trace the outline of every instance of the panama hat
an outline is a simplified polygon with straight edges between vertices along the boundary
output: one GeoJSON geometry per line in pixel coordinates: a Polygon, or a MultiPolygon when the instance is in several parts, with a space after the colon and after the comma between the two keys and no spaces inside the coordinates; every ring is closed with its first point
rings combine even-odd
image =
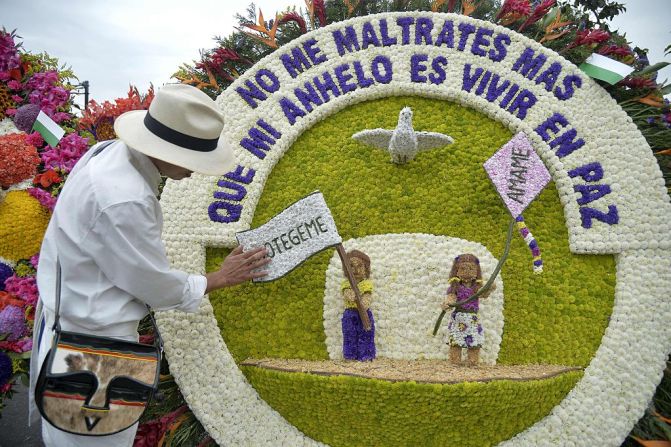
{"type": "Polygon", "coordinates": [[[235,163],[232,148],[221,134],[224,126],[224,120],[215,103],[211,98],[197,88],[184,84],[169,84],[160,89],[156,94],[148,110],[129,111],[119,116],[114,123],[114,129],[119,138],[130,147],[146,155],[202,174],[213,175],[221,175],[231,170],[235,163]]]}

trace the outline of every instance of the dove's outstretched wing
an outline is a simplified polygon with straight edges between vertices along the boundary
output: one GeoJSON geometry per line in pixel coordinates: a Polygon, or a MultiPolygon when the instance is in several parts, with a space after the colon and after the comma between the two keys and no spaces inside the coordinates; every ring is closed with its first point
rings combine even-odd
{"type": "Polygon", "coordinates": [[[376,129],[366,129],[352,135],[352,138],[364,144],[376,147],[380,149],[387,150],[389,147],[389,143],[391,139],[393,132],[392,130],[378,128],[376,129]]]}
{"type": "Polygon", "coordinates": [[[417,138],[417,148],[418,152],[448,145],[454,142],[453,138],[447,135],[441,133],[420,131],[421,132],[416,132],[417,138]]]}

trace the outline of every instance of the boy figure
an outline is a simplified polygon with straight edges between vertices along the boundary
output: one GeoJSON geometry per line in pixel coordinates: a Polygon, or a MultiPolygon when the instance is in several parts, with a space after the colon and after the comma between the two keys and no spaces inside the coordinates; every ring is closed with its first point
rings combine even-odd
{"type": "Polygon", "coordinates": [[[370,306],[372,299],[373,284],[370,278],[370,258],[364,253],[358,250],[352,250],[347,253],[354,278],[361,293],[362,304],[367,313],[371,326],[370,331],[365,330],[357,309],[355,294],[348,280],[342,281],[341,292],[346,308],[342,317],[343,347],[343,357],[348,360],[369,361],[375,359],[376,351],[374,339],[375,333],[375,328],[373,316],[370,306]]]}

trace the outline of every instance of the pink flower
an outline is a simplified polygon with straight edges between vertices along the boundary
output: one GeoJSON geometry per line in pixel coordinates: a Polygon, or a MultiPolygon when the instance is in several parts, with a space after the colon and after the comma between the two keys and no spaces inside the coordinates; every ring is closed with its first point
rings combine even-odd
{"type": "Polygon", "coordinates": [[[20,353],[26,352],[32,350],[33,343],[31,337],[24,337],[20,339],[15,341],[0,341],[0,349],[13,352],[20,353]]]}
{"type": "Polygon", "coordinates": [[[56,112],[53,117],[52,117],[55,122],[59,123],[63,121],[67,121],[67,120],[71,119],[71,115],[69,113],[61,112],[56,112]]]}
{"type": "Polygon", "coordinates": [[[33,346],[33,342],[32,338],[28,337],[27,337],[17,341],[17,345],[20,350],[21,353],[29,351],[31,351],[33,346]]]}
{"type": "Polygon", "coordinates": [[[41,110],[53,119],[57,109],[64,106],[69,99],[69,91],[58,85],[59,82],[58,73],[54,70],[41,73],[36,73],[25,83],[25,89],[31,91],[28,97],[30,103],[39,106],[41,110]]]}
{"type": "Polygon", "coordinates": [[[17,46],[14,41],[14,33],[7,33],[4,29],[0,31],[0,71],[7,71],[19,67],[20,61],[17,46]]]}
{"type": "Polygon", "coordinates": [[[26,142],[31,145],[37,147],[35,148],[40,148],[44,143],[44,141],[41,135],[37,132],[32,132],[34,133],[28,134],[26,136],[26,142]]]}
{"type": "Polygon", "coordinates": [[[5,291],[25,301],[29,305],[36,305],[39,296],[35,276],[19,277],[16,274],[5,280],[5,291]]]}
{"type": "Polygon", "coordinates": [[[21,83],[15,80],[9,80],[11,81],[7,82],[7,87],[12,90],[21,90],[22,86],[21,83]]]}
{"type": "Polygon", "coordinates": [[[12,95],[12,100],[17,103],[20,103],[24,101],[24,98],[20,96],[16,95],[12,95]]]}
{"type": "Polygon", "coordinates": [[[39,201],[40,204],[51,211],[53,211],[58,198],[53,196],[49,192],[39,188],[28,188],[27,190],[29,194],[39,201]]]}
{"type": "Polygon", "coordinates": [[[14,116],[16,114],[17,110],[16,108],[9,108],[5,110],[5,114],[8,116],[14,116]]]}
{"type": "Polygon", "coordinates": [[[88,138],[84,138],[75,133],[70,133],[61,140],[56,148],[47,145],[48,150],[42,153],[41,156],[46,168],[60,168],[66,172],[70,171],[81,157],[88,149],[88,138]]]}
{"type": "Polygon", "coordinates": [[[39,264],[39,257],[40,253],[38,251],[38,253],[34,255],[30,258],[30,262],[33,267],[33,268],[37,269],[39,264]]]}

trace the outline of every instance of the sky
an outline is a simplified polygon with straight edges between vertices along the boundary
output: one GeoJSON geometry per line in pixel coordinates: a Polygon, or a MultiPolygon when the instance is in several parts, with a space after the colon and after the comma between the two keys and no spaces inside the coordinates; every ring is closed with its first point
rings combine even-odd
{"type": "MultiPolygon", "coordinates": [[[[221,0],[178,1],[168,0],[0,0],[0,25],[9,31],[16,29],[26,50],[36,53],[45,51],[73,69],[80,81],[88,80],[90,84],[90,97],[99,102],[125,96],[130,82],[144,92],[152,82],[157,88],[170,81],[170,77],[182,63],[199,59],[199,49],[209,49],[215,46],[214,36],[228,36],[234,29],[236,13],[244,14],[248,2],[221,0]]],[[[671,43],[671,0],[619,0],[627,6],[627,12],[614,19],[614,27],[626,33],[628,40],[643,48],[648,48],[650,62],[671,61],[671,55],[664,56],[664,48],[671,43]]],[[[292,0],[256,0],[255,5],[262,10],[266,19],[292,5],[304,8],[304,2],[292,0]]],[[[671,66],[660,74],[660,80],[671,79],[671,66]]],[[[83,98],[76,102],[83,105],[83,98]]]]}

